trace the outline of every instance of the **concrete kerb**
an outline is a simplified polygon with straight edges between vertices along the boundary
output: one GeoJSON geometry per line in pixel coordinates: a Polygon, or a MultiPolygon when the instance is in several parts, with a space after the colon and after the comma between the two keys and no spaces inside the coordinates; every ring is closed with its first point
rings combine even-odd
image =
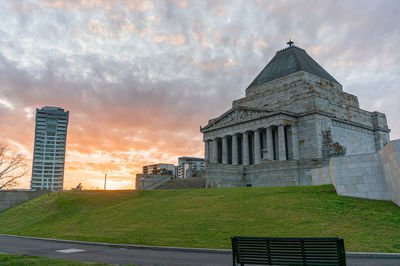
{"type": "Polygon", "coordinates": [[[32,239],[48,241],[68,243],[72,244],[93,245],[113,247],[117,248],[136,249],[143,249],[154,250],[167,251],[184,252],[203,253],[226,254],[231,254],[231,250],[225,249],[213,249],[191,248],[178,247],[156,246],[135,245],[129,244],[105,243],[96,242],[82,241],[71,240],[57,239],[47,238],[31,237],[14,235],[4,234],[0,234],[0,236],[13,237],[25,239],[32,239]]]}
{"type": "Polygon", "coordinates": [[[355,252],[346,252],[346,257],[351,258],[377,258],[394,259],[400,259],[400,253],[373,253],[355,252]]]}
{"type": "MultiPolygon", "coordinates": [[[[155,250],[164,251],[185,252],[202,253],[225,254],[232,254],[231,249],[214,249],[192,248],[178,247],[156,246],[135,245],[129,244],[103,243],[97,242],[82,241],[70,240],[57,239],[47,238],[31,237],[14,235],[4,234],[0,234],[0,236],[15,237],[25,239],[34,239],[48,241],[67,243],[73,244],[92,245],[113,247],[117,248],[136,249],[140,249],[155,250]]],[[[353,252],[346,252],[346,257],[351,258],[377,258],[396,259],[400,259],[400,253],[375,253],[353,252]]]]}

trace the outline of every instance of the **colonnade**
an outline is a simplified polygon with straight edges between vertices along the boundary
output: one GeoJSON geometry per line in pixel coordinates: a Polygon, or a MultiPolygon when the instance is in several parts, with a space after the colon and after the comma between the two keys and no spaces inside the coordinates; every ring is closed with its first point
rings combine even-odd
{"type": "Polygon", "coordinates": [[[238,165],[242,165],[259,164],[262,159],[283,161],[284,160],[289,160],[298,159],[298,144],[296,126],[277,125],[264,128],[259,128],[255,130],[247,130],[243,132],[239,132],[221,137],[217,137],[213,139],[209,139],[205,141],[205,159],[207,162],[216,163],[238,165]]]}

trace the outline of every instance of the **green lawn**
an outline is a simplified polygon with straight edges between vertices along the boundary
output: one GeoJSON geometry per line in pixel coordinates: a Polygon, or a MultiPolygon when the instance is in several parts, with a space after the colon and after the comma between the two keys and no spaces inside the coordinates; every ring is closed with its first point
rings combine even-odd
{"type": "Polygon", "coordinates": [[[17,266],[15,265],[22,266],[32,266],[30,265],[45,266],[55,265],[70,266],[74,265],[83,266],[91,266],[110,265],[108,264],[91,264],[79,262],[64,260],[56,259],[52,259],[44,257],[33,256],[23,255],[1,254],[0,255],[0,265],[5,266],[17,266]]]}
{"type": "Polygon", "coordinates": [[[230,248],[230,236],[239,235],[252,236],[309,237],[341,237],[345,239],[346,251],[363,252],[400,252],[400,208],[391,202],[369,200],[337,196],[332,185],[308,187],[281,187],[267,188],[263,187],[243,188],[208,189],[152,191],[63,192],[61,195],[60,208],[57,209],[57,194],[45,195],[6,211],[0,214],[0,233],[102,242],[150,245],[213,248],[230,248]]]}

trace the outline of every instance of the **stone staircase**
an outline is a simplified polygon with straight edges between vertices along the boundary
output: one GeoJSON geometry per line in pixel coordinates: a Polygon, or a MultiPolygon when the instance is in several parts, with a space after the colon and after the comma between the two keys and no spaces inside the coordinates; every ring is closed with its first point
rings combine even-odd
{"type": "Polygon", "coordinates": [[[188,189],[201,188],[205,188],[205,178],[199,177],[192,177],[194,178],[182,179],[173,179],[155,188],[155,190],[159,190],[178,189],[188,189]]]}

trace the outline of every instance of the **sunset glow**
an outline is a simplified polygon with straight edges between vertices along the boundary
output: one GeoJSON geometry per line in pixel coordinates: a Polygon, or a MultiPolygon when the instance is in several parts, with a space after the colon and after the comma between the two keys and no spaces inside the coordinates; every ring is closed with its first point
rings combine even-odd
{"type": "MultiPolygon", "coordinates": [[[[94,0],[90,1],[72,0],[33,0],[29,1],[0,1],[0,8],[0,125],[0,142],[24,154],[30,168],[34,143],[35,109],[45,106],[58,106],[70,112],[67,140],[64,188],[68,189],[82,183],[84,189],[104,189],[104,174],[107,173],[107,189],[133,189],[135,174],[141,172],[142,165],[156,163],[176,163],[179,156],[203,157],[203,141],[198,127],[206,125],[208,120],[228,110],[233,100],[244,96],[245,89],[275,53],[291,38],[302,47],[342,84],[345,91],[358,96],[361,108],[386,113],[392,139],[400,138],[400,123],[398,119],[400,94],[398,87],[400,83],[400,53],[397,47],[400,37],[397,18],[400,8],[397,1],[353,1],[346,5],[331,1],[162,1],[122,0],[116,1],[94,0]]],[[[18,187],[29,187],[31,173],[28,169],[28,173],[18,187]]]]}

